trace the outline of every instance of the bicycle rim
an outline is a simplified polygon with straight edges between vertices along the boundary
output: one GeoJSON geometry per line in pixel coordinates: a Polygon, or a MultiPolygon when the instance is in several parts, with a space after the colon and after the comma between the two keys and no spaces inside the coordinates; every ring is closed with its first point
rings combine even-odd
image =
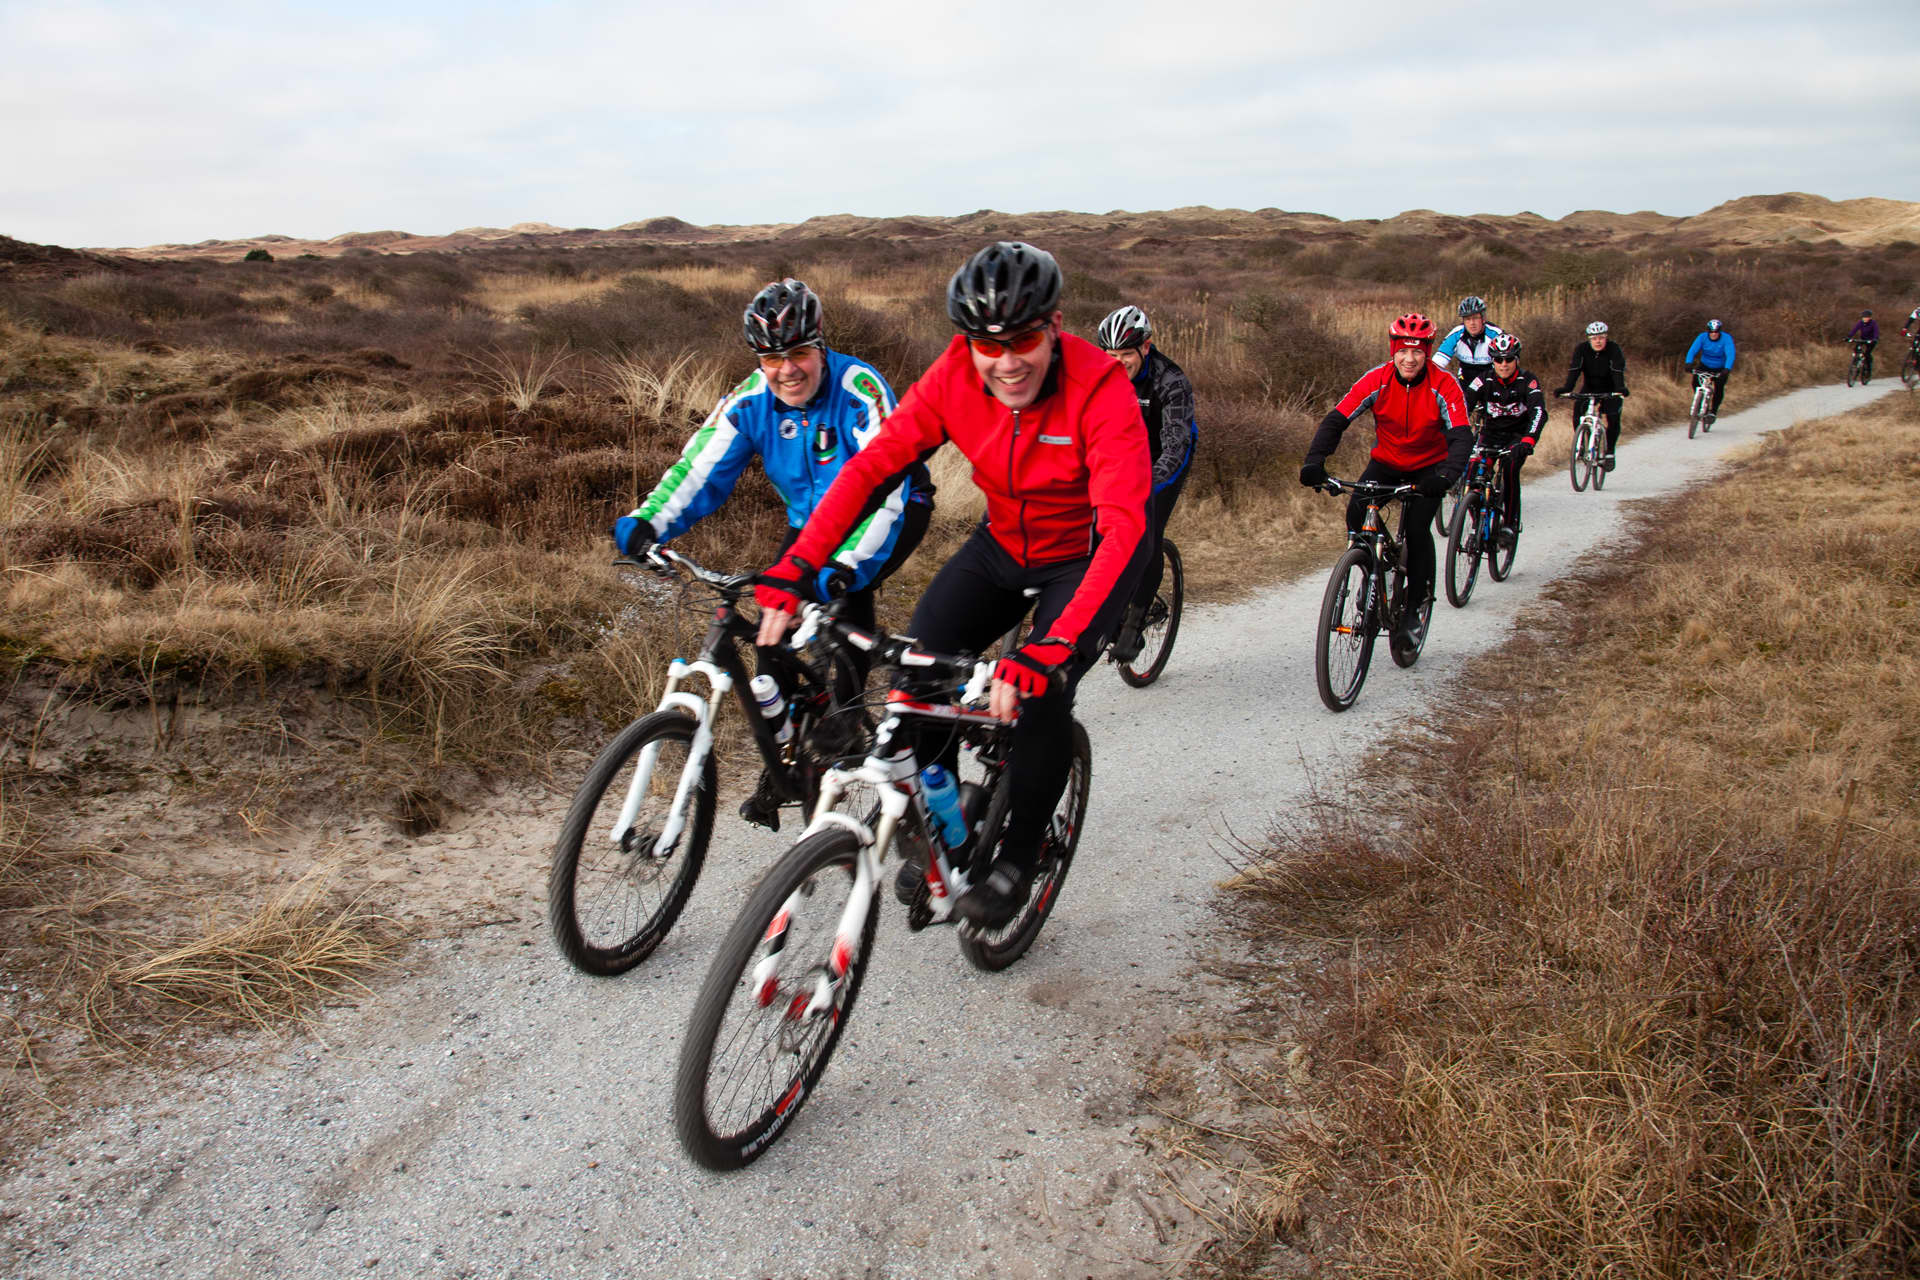
{"type": "Polygon", "coordinates": [[[1182,562],[1177,549],[1171,541],[1162,539],[1162,584],[1149,608],[1143,631],[1143,646],[1133,662],[1119,664],[1119,673],[1124,682],[1133,687],[1144,687],[1154,682],[1165,668],[1177,635],[1183,607],[1184,591],[1182,562]]]}
{"type": "Polygon", "coordinates": [[[1569,461],[1570,478],[1574,491],[1581,492],[1586,489],[1590,471],[1590,461],[1587,448],[1589,431],[1583,427],[1577,428],[1569,461]]]}
{"type": "MultiPolygon", "coordinates": [[[[1090,793],[1091,765],[1090,741],[1084,728],[1076,719],[1072,726],[1072,760],[1068,780],[1043,838],[1040,861],[1026,905],[1015,918],[999,930],[980,930],[961,924],[958,943],[965,958],[978,969],[991,972],[1006,968],[1027,951],[1051,914],[1072,862],[1084,822],[1090,793]]],[[[1003,771],[997,783],[982,830],[996,841],[1004,827],[1011,796],[1011,785],[1003,771]]]]}
{"type": "Polygon", "coordinates": [[[1369,576],[1371,559],[1365,548],[1351,547],[1337,562],[1324,593],[1315,648],[1315,674],[1320,697],[1329,710],[1341,712],[1353,704],[1366,678],[1375,636],[1369,576]]]}
{"type": "Polygon", "coordinates": [[[1920,362],[1911,353],[1903,364],[1900,376],[1904,384],[1912,391],[1920,381],[1920,362]]]}
{"type": "Polygon", "coordinates": [[[741,1168],[758,1158],[794,1119],[822,1075],[855,1004],[877,929],[879,901],[868,902],[865,924],[856,938],[839,938],[838,927],[855,890],[860,848],[857,838],[842,828],[829,828],[800,841],[762,878],[735,921],[706,975],[682,1047],[674,1094],[674,1128],[685,1150],[702,1166],[719,1171],[741,1168]]]}
{"type": "Polygon", "coordinates": [[[1589,465],[1589,472],[1593,489],[1597,492],[1603,488],[1606,481],[1604,435],[1601,428],[1597,426],[1590,432],[1591,459],[1589,465]]]}
{"type": "Polygon", "coordinates": [[[703,865],[713,825],[717,779],[712,754],[690,775],[688,765],[695,722],[675,711],[652,713],[625,728],[596,758],[573,801],[555,845],[548,886],[549,927],[562,954],[581,971],[603,977],[625,972],[645,960],[664,938],[682,910],[703,865]],[[650,751],[653,757],[651,774],[632,822],[616,841],[613,833],[639,767],[650,751]],[[663,854],[660,846],[679,800],[679,834],[663,854]]]}
{"type": "Polygon", "coordinates": [[[1504,544],[1497,534],[1486,551],[1486,564],[1490,577],[1497,582],[1503,582],[1509,577],[1517,549],[1519,530],[1509,527],[1504,544]]]}
{"type": "Polygon", "coordinates": [[[1481,555],[1479,532],[1479,514],[1482,504],[1478,494],[1471,494],[1456,509],[1448,535],[1444,586],[1448,601],[1454,608],[1464,607],[1471,597],[1477,577],[1481,555]]]}

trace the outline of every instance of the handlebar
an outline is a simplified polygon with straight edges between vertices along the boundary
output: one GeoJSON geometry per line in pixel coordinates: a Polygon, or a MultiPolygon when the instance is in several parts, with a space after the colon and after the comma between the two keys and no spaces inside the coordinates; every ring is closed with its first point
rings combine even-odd
{"type": "Polygon", "coordinates": [[[1403,498],[1416,493],[1416,486],[1411,484],[1390,485],[1377,482],[1343,480],[1330,475],[1320,487],[1323,491],[1336,496],[1344,492],[1351,492],[1365,498],[1384,500],[1403,498]]]}
{"type": "Polygon", "coordinates": [[[1605,399],[1625,399],[1631,394],[1627,391],[1607,392],[1592,392],[1588,391],[1572,392],[1565,392],[1555,391],[1555,397],[1561,399],[1577,399],[1582,398],[1605,399]]]}
{"type": "Polygon", "coordinates": [[[619,555],[612,561],[615,566],[641,569],[668,577],[675,577],[681,572],[731,597],[743,594],[758,581],[757,574],[726,574],[707,569],[671,548],[652,543],[641,556],[619,555]]]}

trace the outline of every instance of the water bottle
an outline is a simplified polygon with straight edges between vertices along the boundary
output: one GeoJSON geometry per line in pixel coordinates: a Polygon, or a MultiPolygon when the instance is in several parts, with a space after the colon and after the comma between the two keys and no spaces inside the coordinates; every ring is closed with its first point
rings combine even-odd
{"type": "Polygon", "coordinates": [[[940,838],[949,850],[959,850],[966,842],[969,831],[961,811],[957,788],[948,772],[937,762],[924,767],[921,775],[925,800],[940,838]]]}
{"type": "Polygon", "coordinates": [[[787,716],[787,705],[776,680],[771,675],[762,674],[754,676],[750,683],[750,689],[759,707],[761,715],[768,723],[776,742],[784,746],[793,736],[793,727],[787,716]]]}

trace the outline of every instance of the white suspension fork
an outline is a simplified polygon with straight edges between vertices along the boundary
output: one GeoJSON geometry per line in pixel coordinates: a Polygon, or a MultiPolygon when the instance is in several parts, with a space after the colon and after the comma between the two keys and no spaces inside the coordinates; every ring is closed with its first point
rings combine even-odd
{"type": "MultiPolygon", "coordinates": [[[[705,660],[689,663],[677,658],[670,663],[666,688],[656,710],[680,710],[695,720],[695,732],[661,833],[649,853],[662,859],[671,855],[686,827],[689,802],[698,784],[714,740],[714,726],[721,701],[732,690],[733,680],[728,672],[705,660]],[[705,701],[681,688],[692,674],[704,677],[710,686],[705,701]]],[[[661,744],[657,740],[645,746],[608,840],[619,846],[632,828],[648,792],[661,744]]]]}

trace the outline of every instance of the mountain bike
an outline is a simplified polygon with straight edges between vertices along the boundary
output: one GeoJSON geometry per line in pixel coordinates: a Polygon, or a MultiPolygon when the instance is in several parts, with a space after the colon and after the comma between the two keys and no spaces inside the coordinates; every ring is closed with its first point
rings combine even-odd
{"type": "MultiPolygon", "coordinates": [[[[994,861],[1013,797],[1006,767],[1011,728],[983,708],[994,665],[987,659],[921,652],[909,636],[865,636],[835,619],[826,621],[854,643],[872,650],[879,665],[942,684],[940,695],[891,690],[864,760],[826,772],[810,823],[800,839],[752,890],[706,975],[682,1044],[673,1102],[675,1133],[693,1160],[716,1172],[741,1168],[758,1158],[792,1121],[818,1084],[853,1010],[874,947],[886,857],[896,846],[923,858],[924,874],[907,907],[910,931],[956,922],[951,906],[994,861]],[[920,763],[905,729],[912,721],[947,726],[982,774],[979,782],[962,786],[961,812],[969,832],[960,850],[947,849],[927,808],[920,763]]],[[[1026,952],[1051,913],[1074,856],[1090,796],[1091,756],[1085,729],[1075,720],[1069,780],[1047,830],[1027,904],[1004,928],[987,931],[959,922],[959,944],[970,963],[988,972],[1005,968],[1026,952]]]]}
{"type": "Polygon", "coordinates": [[[1334,713],[1352,706],[1367,676],[1376,636],[1383,629],[1388,635],[1390,652],[1397,665],[1409,668],[1418,658],[1430,628],[1432,600],[1419,601],[1421,616],[1416,638],[1410,647],[1400,637],[1407,600],[1405,501],[1416,492],[1413,485],[1394,485],[1329,478],[1322,487],[1331,494],[1354,493],[1366,501],[1367,509],[1361,530],[1349,533],[1349,547],[1335,565],[1323,597],[1315,646],[1315,676],[1321,700],[1334,713]],[[1389,530],[1381,508],[1393,502],[1401,503],[1394,530],[1389,530]]]}
{"type": "Polygon", "coordinates": [[[1519,532],[1506,507],[1508,469],[1511,465],[1510,446],[1503,448],[1476,441],[1465,472],[1464,493],[1449,530],[1444,578],[1447,600],[1455,607],[1465,607],[1472,594],[1483,557],[1493,580],[1502,582],[1509,576],[1517,547],[1519,532]]]}
{"type": "Polygon", "coordinates": [[[641,559],[621,556],[616,565],[647,570],[687,587],[697,587],[713,618],[695,660],[672,659],[658,708],[623,728],[596,757],[574,797],[555,844],[548,882],[550,930],[561,952],[576,968],[599,977],[623,973],[647,959],[675,923],[702,869],[713,826],[718,780],[714,750],[716,722],[729,691],[737,695],[766,771],[766,782],[783,802],[808,802],[817,794],[821,774],[845,741],[860,742],[867,727],[860,701],[863,682],[850,655],[830,637],[756,652],[784,693],[788,709],[784,721],[769,721],[751,691],[741,644],[752,647],[758,625],[739,611],[757,577],[714,573],[671,549],[655,546],[641,559]],[[707,684],[704,698],[687,687],[697,677],[707,684]]]}
{"type": "Polygon", "coordinates": [[[1583,400],[1585,404],[1578,408],[1572,451],[1569,459],[1570,477],[1573,489],[1577,492],[1584,491],[1590,480],[1596,492],[1604,487],[1606,472],[1606,424],[1600,408],[1600,399],[1622,399],[1625,393],[1556,393],[1557,398],[1583,400]]]}
{"type": "Polygon", "coordinates": [[[1689,409],[1688,434],[1690,439],[1694,438],[1697,429],[1704,432],[1711,430],[1713,419],[1711,408],[1714,379],[1711,371],[1701,369],[1694,372],[1694,387],[1689,409]]]}
{"type": "MultiPolygon", "coordinates": [[[[1183,610],[1184,594],[1183,563],[1178,549],[1171,539],[1163,537],[1161,547],[1161,572],[1160,586],[1148,608],[1142,628],[1143,641],[1141,649],[1131,662],[1121,662],[1112,655],[1113,641],[1109,640],[1106,650],[1124,682],[1131,687],[1143,688],[1155,682],[1166,666],[1178,633],[1183,610]]],[[[996,656],[1012,653],[1028,629],[1024,618],[1002,636],[997,645],[988,652],[996,656]]],[[[1036,589],[1027,594],[1038,595],[1036,589]]]]}
{"type": "Polygon", "coordinates": [[[1865,341],[1855,340],[1852,344],[1852,355],[1847,376],[1847,386],[1851,387],[1865,380],[1869,346],[1865,341]]]}
{"type": "Polygon", "coordinates": [[[1900,378],[1910,391],[1920,385],[1920,338],[1916,338],[1905,357],[1900,372],[1900,378]]]}

